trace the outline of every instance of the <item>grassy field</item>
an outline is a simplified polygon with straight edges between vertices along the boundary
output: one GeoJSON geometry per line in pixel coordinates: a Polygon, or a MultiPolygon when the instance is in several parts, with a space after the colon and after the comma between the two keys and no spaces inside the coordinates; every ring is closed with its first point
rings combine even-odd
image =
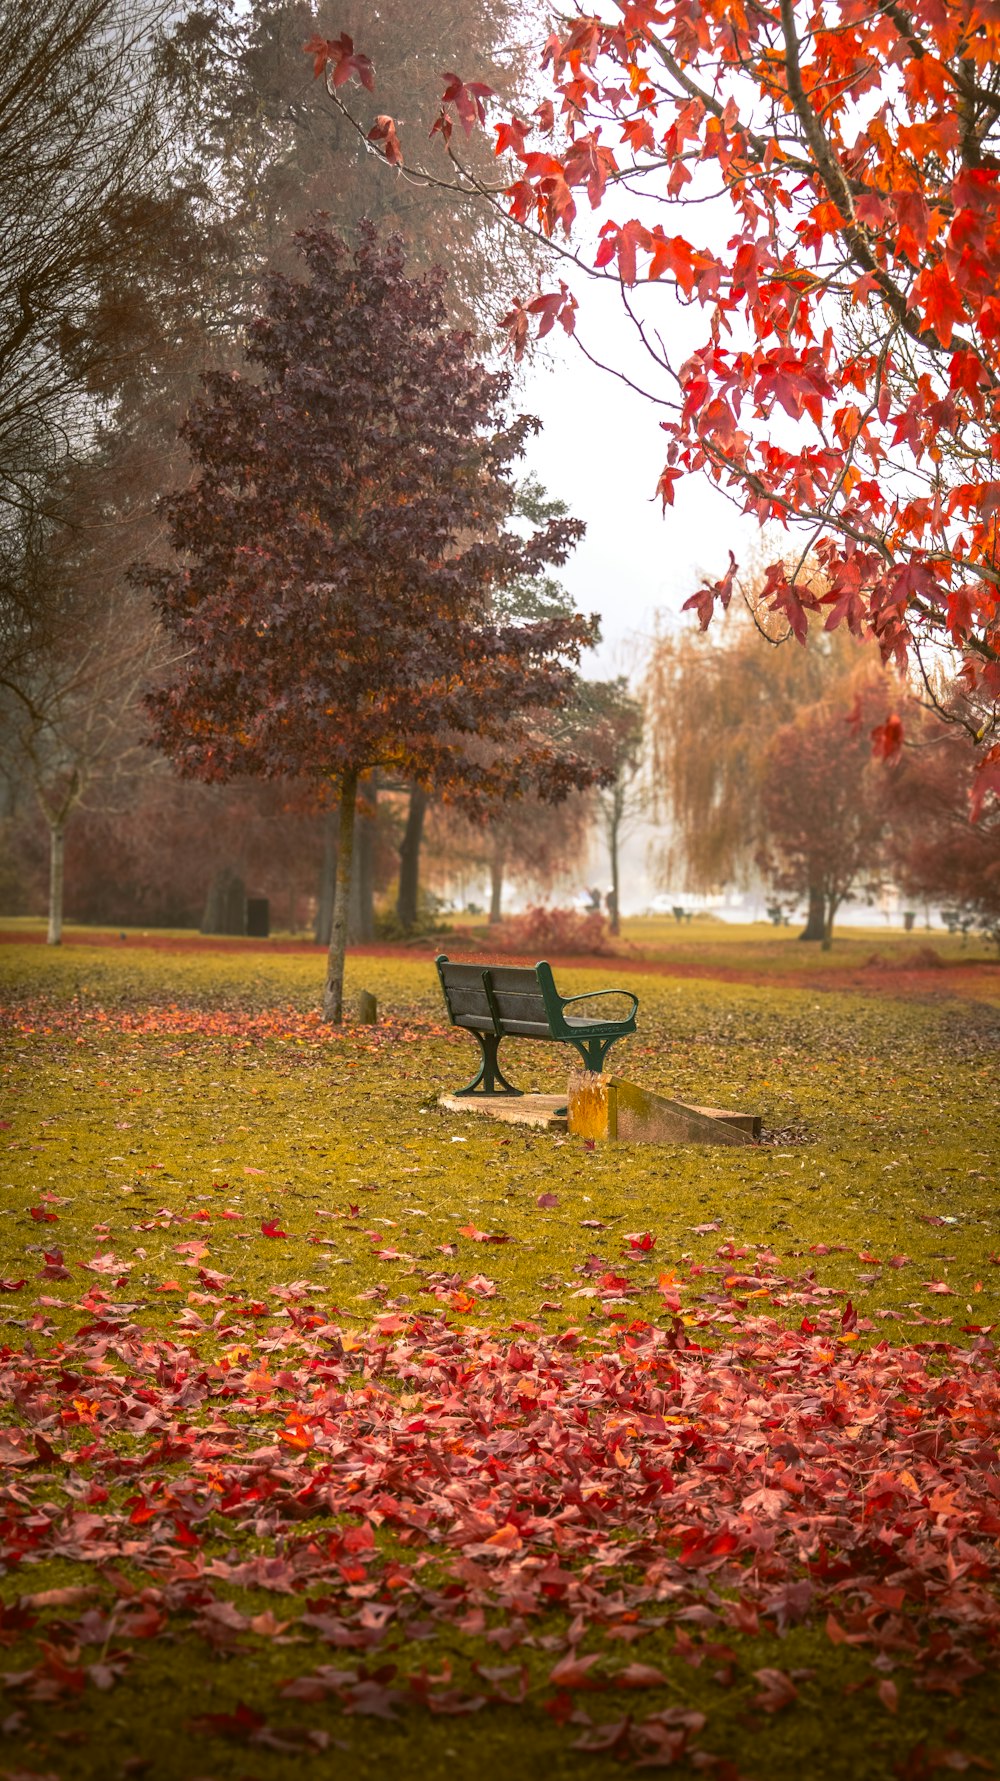
{"type": "MultiPolygon", "coordinates": [[[[870,1398],[886,1368],[975,1382],[973,1410],[951,1412],[948,1440],[976,1442],[984,1475],[996,1476],[996,1426],[984,1408],[998,1305],[1000,972],[974,947],[934,934],[938,966],[916,957],[928,937],[864,933],[803,959],[788,930],[630,923],[624,943],[668,964],[636,975],[641,1029],[614,1053],[618,1072],[685,1099],[760,1112],[765,1142],[751,1149],[608,1148],[443,1113],[435,1098],[472,1074],[473,1042],[445,1027],[427,958],[354,957],[348,987],[377,993],[382,1022],[332,1033],[315,1020],[320,958],[271,948],[157,950],[133,945],[6,946],[0,956],[4,1024],[0,1247],[7,1536],[14,1530],[2,1583],[10,1774],[273,1777],[312,1767],[352,1775],[595,1775],[617,1760],[753,1777],[907,1775],[989,1761],[1000,1731],[995,1692],[978,1672],[997,1629],[982,1606],[950,1644],[896,1602],[901,1632],[860,1611],[817,1536],[797,1535],[816,1604],[800,1614],[775,1605],[759,1551],[752,1572],[714,1557],[648,1584],[659,1507],[636,1496],[645,1545],[574,1548],[550,1592],[490,1593],[476,1570],[456,1571],[437,1534],[401,1539],[388,1511],[366,1511],[374,1549],[349,1562],[330,1534],[356,1526],[342,1499],[299,1501],[279,1467],[254,1513],[204,1504],[206,1468],[231,1485],[232,1440],[317,1468],[305,1411],[323,1342],[335,1344],[347,1423],[378,1396],[438,1417],[442,1400],[407,1381],[409,1331],[446,1370],[455,1341],[468,1352],[470,1397],[485,1366],[556,1366],[568,1404],[585,1369],[634,1346],[689,1356],[701,1427],[711,1427],[712,1367],[787,1350],[836,1372],[846,1399],[859,1366],[870,1398]],[[170,1410],[150,1395],[148,1431],[120,1386],[143,1363],[170,1410]],[[58,1530],[84,1510],[103,1523],[96,1558],[58,1530]],[[418,1572],[424,1607],[410,1618],[379,1605],[413,1595],[418,1572]],[[908,972],[906,996],[886,993],[886,970],[908,972]],[[296,1561],[268,1582],[267,1555],[296,1561]]],[[[965,1556],[938,1485],[922,1508],[956,1565],[993,1591],[988,1518],[965,1556]]],[[[567,1063],[559,1048],[508,1043],[504,1068],[522,1088],[560,1089],[567,1063]]],[[[558,973],[567,992],[629,979],[629,957],[558,973]]],[[[523,1456],[527,1478],[555,1476],[560,1443],[523,1456]]],[[[452,1457],[470,1434],[441,1436],[452,1457]]]]}
{"type": "MultiPolygon", "coordinates": [[[[805,958],[810,969],[830,970],[863,965],[875,955],[904,959],[929,948],[945,963],[971,964],[997,961],[997,949],[978,933],[963,937],[919,920],[908,934],[895,919],[858,926],[838,922],[830,950],[797,944],[802,921],[776,928],[770,921],[730,922],[705,911],[680,924],[670,915],[623,917],[619,949],[624,956],[663,957],[712,965],[759,963],[770,972],[801,969],[805,958]]],[[[114,943],[124,934],[124,944],[144,939],[158,946],[164,941],[182,943],[187,950],[219,951],[219,940],[190,929],[121,930],[98,925],[88,926],[67,922],[64,932],[66,944],[87,945],[88,937],[114,943]]],[[[234,939],[225,943],[255,953],[295,945],[312,949],[310,936],[274,927],[269,941],[234,939]]],[[[47,925],[38,917],[0,917],[0,928],[9,939],[43,940],[47,925]]],[[[446,918],[456,931],[469,932],[488,943],[489,928],[484,919],[446,918]]]]}

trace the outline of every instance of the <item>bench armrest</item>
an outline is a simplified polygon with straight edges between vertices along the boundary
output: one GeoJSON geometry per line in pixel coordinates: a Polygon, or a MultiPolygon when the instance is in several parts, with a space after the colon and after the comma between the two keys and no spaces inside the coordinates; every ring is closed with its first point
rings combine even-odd
{"type": "Polygon", "coordinates": [[[562,998],[562,1005],[564,1009],[574,1003],[585,1000],[589,1001],[606,996],[626,996],[630,998],[633,1005],[629,1013],[621,1018],[629,1019],[635,1016],[639,1003],[639,998],[632,992],[621,989],[610,989],[600,992],[591,992],[567,998],[562,998]]]}

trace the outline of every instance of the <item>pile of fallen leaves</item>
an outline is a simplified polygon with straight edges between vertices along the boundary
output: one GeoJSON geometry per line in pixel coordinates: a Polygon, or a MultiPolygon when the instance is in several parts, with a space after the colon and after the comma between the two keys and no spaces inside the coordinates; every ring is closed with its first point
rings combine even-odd
{"type": "MultiPolygon", "coordinates": [[[[0,1617],[0,1640],[29,1655],[1,1679],[11,1702],[55,1704],[116,1686],[152,1640],[182,1631],[225,1653],[261,1637],[289,1647],[287,1673],[271,1706],[285,1712],[277,1730],[265,1700],[191,1721],[188,1730],[287,1750],[323,1747],[330,1737],[287,1716],[332,1698],[346,1714],[393,1718],[410,1706],[449,1716],[540,1703],[582,1751],[608,1751],[643,1766],[713,1765],[710,1716],[674,1705],[601,1714],[602,1690],[647,1699],[666,1679],[642,1654],[643,1639],[667,1632],[673,1656],[731,1687],[741,1664],[734,1637],[811,1623],[872,1660],[867,1682],[894,1715],[903,1685],[956,1696],[988,1661],[1000,1630],[1000,1468],[997,1451],[1000,1399],[993,1344],[855,1347],[840,1338],[838,1320],[797,1332],[763,1317],[704,1348],[676,1318],[661,1328],[639,1320],[601,1338],[456,1328],[439,1316],[386,1315],[358,1334],[294,1289],[253,1345],[228,1346],[224,1312],[199,1347],[186,1330],[154,1339],[131,1319],[135,1307],[93,1294],[91,1321],[43,1355],[25,1346],[0,1350],[0,1556],[24,1583],[0,1617]],[[463,1674],[393,1661],[454,1628],[480,1650],[463,1674]],[[32,1592],[31,1567],[59,1559],[93,1567],[93,1582],[32,1592]],[[243,1589],[273,1592],[275,1608],[249,1615],[232,1598],[243,1589]]],[[[753,1672],[755,1708],[772,1715],[794,1703],[813,1673],[769,1667],[753,1672]]]]}
{"type": "Polygon", "coordinates": [[[366,1049],[386,1049],[432,1036],[452,1038],[451,1030],[444,1025],[389,1017],[359,1032],[351,1027],[330,1027],[317,1011],[283,1007],[248,1012],[237,1008],[215,1008],[208,1010],[186,1004],[169,1003],[149,1006],[140,1011],[109,1008],[92,1001],[49,1002],[37,997],[0,1009],[0,1026],[19,1038],[65,1034],[99,1041],[102,1036],[163,1036],[236,1041],[237,1048],[250,1049],[264,1041],[291,1042],[327,1046],[345,1039],[353,1046],[362,1043],[366,1049]]]}

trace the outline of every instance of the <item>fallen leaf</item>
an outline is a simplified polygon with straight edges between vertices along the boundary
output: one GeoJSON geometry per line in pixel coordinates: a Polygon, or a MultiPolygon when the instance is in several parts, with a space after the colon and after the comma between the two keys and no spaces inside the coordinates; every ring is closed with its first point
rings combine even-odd
{"type": "Polygon", "coordinates": [[[754,1703],[767,1713],[775,1713],[790,1705],[798,1699],[798,1692],[790,1677],[780,1669],[766,1667],[753,1671],[754,1678],[762,1685],[760,1693],[753,1697],[754,1703]]]}

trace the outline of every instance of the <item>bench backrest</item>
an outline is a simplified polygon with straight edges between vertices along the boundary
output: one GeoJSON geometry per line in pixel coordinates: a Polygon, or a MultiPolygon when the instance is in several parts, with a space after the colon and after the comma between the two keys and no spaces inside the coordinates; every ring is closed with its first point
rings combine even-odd
{"type": "Polygon", "coordinates": [[[550,1014],[539,980],[539,968],[454,963],[442,955],[436,961],[444,995],[453,1024],[470,1030],[504,1035],[552,1038],[550,1014]]]}
{"type": "Polygon", "coordinates": [[[539,984],[536,969],[521,967],[489,967],[484,972],[485,987],[497,1018],[497,1025],[503,1033],[515,1036],[552,1037],[549,1015],[539,984]]]}
{"type": "Polygon", "coordinates": [[[441,956],[436,961],[445,999],[453,1024],[474,1031],[491,1033],[495,1031],[494,1016],[484,982],[484,974],[482,965],[455,963],[441,956]]]}

